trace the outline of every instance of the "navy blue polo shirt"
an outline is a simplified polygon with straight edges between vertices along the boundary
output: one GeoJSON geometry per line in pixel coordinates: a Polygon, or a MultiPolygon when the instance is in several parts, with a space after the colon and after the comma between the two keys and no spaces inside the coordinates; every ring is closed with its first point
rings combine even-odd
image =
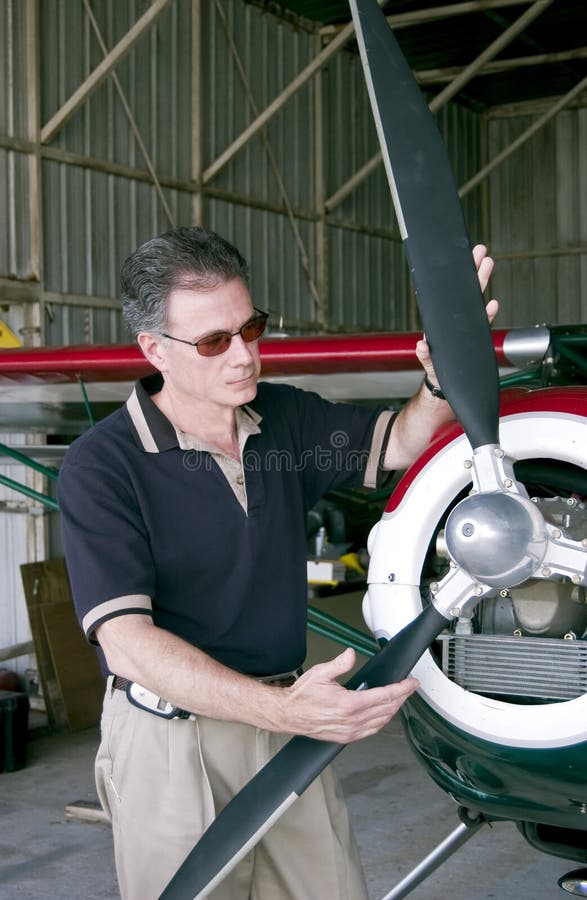
{"type": "Polygon", "coordinates": [[[293,670],[303,662],[306,651],[306,523],[309,510],[328,490],[375,483],[393,420],[391,411],[329,402],[314,394],[283,385],[260,383],[255,400],[240,412],[252,421],[244,446],[242,462],[246,494],[246,508],[240,503],[221,468],[209,451],[181,450],[175,429],[150,398],[161,387],[161,375],[139,381],[126,405],[90,429],[72,444],[61,467],[58,492],[67,565],[76,609],[87,638],[95,643],[94,631],[99,624],[120,614],[139,613],[152,616],[154,623],[193,644],[231,668],[252,675],[267,675],[293,670]]]}

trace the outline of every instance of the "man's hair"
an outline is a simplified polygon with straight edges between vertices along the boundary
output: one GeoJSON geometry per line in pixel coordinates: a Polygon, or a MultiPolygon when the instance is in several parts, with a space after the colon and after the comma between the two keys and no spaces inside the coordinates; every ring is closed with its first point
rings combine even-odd
{"type": "Polygon", "coordinates": [[[120,278],[123,319],[135,338],[140,331],[160,333],[165,332],[167,317],[167,301],[173,290],[184,289],[205,292],[239,277],[248,288],[249,276],[247,263],[238,250],[218,234],[198,226],[188,226],[174,229],[151,239],[142,245],[127,258],[122,266],[120,278]]]}

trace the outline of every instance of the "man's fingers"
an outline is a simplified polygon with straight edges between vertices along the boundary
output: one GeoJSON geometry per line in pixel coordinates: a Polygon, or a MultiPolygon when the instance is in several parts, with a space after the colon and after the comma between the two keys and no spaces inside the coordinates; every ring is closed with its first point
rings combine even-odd
{"type": "Polygon", "coordinates": [[[479,282],[482,292],[485,291],[493,270],[494,262],[492,258],[487,255],[487,250],[486,246],[482,244],[477,244],[473,249],[473,256],[478,275],[479,282]]]}
{"type": "Polygon", "coordinates": [[[418,687],[418,681],[412,676],[394,684],[354,691],[345,690],[336,679],[353,668],[356,661],[356,653],[348,647],[344,652],[328,662],[316,664],[305,673],[290,687],[283,690],[286,700],[286,717],[284,730],[294,734],[303,734],[319,739],[345,743],[356,740],[376,732],[394,716],[405,701],[418,687]]]}
{"type": "Polygon", "coordinates": [[[346,673],[353,667],[356,661],[356,652],[348,646],[344,651],[332,660],[336,665],[340,673],[346,673]]]}
{"type": "Polygon", "coordinates": [[[419,686],[418,680],[411,676],[396,683],[377,688],[373,688],[368,691],[368,696],[364,693],[362,699],[365,702],[368,698],[374,707],[380,704],[387,707],[390,703],[401,705],[419,686]]]}
{"type": "Polygon", "coordinates": [[[499,302],[495,299],[491,299],[486,306],[486,310],[489,322],[491,324],[496,316],[498,312],[499,308],[499,302]]]}
{"type": "Polygon", "coordinates": [[[296,683],[293,687],[297,689],[310,682],[332,682],[352,669],[356,661],[356,656],[355,651],[351,648],[346,648],[344,651],[332,659],[323,663],[318,663],[306,671],[296,683]]]}

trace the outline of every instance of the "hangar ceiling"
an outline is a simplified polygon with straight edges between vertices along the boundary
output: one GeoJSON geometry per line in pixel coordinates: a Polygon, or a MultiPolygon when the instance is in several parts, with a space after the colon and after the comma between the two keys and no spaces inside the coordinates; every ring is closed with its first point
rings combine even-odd
{"type": "MultiPolygon", "coordinates": [[[[471,65],[480,64],[479,69],[457,94],[459,100],[481,110],[565,94],[577,86],[587,75],[587,3],[582,0],[476,0],[435,3],[430,0],[391,0],[382,6],[406,57],[424,89],[435,95],[471,65]],[[484,63],[480,57],[498,40],[503,42],[503,48],[484,63]],[[522,28],[510,38],[508,34],[516,31],[518,24],[522,28]]],[[[284,0],[280,4],[268,0],[249,0],[253,5],[292,21],[294,16],[299,26],[319,31],[325,37],[334,36],[350,21],[349,0],[284,0]]]]}

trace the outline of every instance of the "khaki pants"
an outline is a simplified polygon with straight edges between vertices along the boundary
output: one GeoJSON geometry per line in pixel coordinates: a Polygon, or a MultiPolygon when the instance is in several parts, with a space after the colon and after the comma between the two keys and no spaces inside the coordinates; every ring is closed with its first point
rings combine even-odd
{"type": "MultiPolygon", "coordinates": [[[[155,900],[211,821],[241,787],[281,748],[288,738],[245,725],[198,717],[194,720],[166,720],[130,705],[123,691],[111,690],[109,679],[102,720],[102,739],[96,760],[96,779],[99,797],[112,822],[117,873],[123,900],[155,900]]],[[[367,895],[356,846],[350,829],[346,807],[336,778],[329,768],[304,793],[245,858],[209,896],[211,900],[367,900],[367,895]]]]}

